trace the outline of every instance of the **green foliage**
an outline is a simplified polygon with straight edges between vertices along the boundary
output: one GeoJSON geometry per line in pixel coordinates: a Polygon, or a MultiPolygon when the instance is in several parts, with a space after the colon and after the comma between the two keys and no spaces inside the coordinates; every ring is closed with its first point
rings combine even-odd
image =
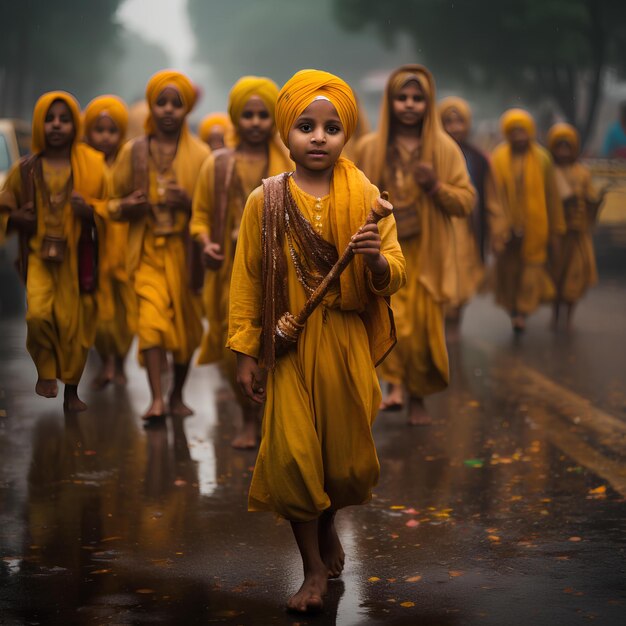
{"type": "Polygon", "coordinates": [[[118,38],[120,27],[115,20],[115,14],[122,0],[65,0],[58,2],[47,0],[21,0],[3,3],[2,15],[4,28],[0,42],[0,58],[2,62],[0,77],[0,112],[4,115],[28,116],[39,93],[52,89],[64,89],[73,93],[80,99],[91,96],[104,71],[119,60],[118,38]]]}
{"type": "Polygon", "coordinates": [[[623,72],[626,68],[626,2],[620,0],[472,0],[334,0],[335,13],[341,24],[349,31],[359,30],[373,24],[381,40],[391,47],[398,35],[404,33],[410,35],[415,47],[438,77],[488,89],[494,85],[532,101],[549,98],[555,102],[567,118],[587,134],[593,122],[604,72],[609,65],[623,72]],[[579,104],[581,92],[587,92],[586,103],[579,104]]]}

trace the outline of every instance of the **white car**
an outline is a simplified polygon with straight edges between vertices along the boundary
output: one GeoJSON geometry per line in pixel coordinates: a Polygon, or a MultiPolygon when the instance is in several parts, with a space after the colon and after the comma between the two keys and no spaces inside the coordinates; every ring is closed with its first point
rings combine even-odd
{"type": "Polygon", "coordinates": [[[30,151],[31,133],[30,125],[21,120],[13,119],[0,119],[0,188],[3,183],[9,170],[15,161],[30,151]]]}

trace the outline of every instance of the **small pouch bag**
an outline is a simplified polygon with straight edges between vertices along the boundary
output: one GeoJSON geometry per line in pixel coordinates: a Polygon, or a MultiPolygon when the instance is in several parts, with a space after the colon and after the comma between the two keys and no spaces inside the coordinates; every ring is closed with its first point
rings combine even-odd
{"type": "Polygon", "coordinates": [[[43,238],[40,250],[40,256],[43,261],[54,263],[62,263],[64,260],[66,251],[67,243],[65,239],[61,237],[58,237],[46,234],[43,238]]]}

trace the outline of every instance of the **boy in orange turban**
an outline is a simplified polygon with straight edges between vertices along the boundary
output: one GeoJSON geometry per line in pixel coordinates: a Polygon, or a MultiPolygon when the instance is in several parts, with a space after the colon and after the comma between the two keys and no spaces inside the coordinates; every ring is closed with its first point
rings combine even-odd
{"type": "Polygon", "coordinates": [[[209,148],[188,130],[186,118],[196,102],[196,91],[190,80],[180,72],[165,70],[154,75],[147,84],[146,98],[150,111],[145,124],[146,135],[129,142],[122,148],[112,172],[112,202],[108,205],[112,218],[129,222],[128,247],[128,267],[138,300],[138,333],[140,354],[147,370],[152,402],[144,414],[143,419],[163,417],[167,412],[181,418],[193,412],[183,401],[183,388],[194,351],[198,347],[202,335],[201,302],[192,290],[188,266],[190,261],[189,232],[188,228],[192,199],[201,165],[210,153],[209,148]],[[161,384],[161,367],[167,352],[172,354],[174,365],[173,384],[166,407],[161,384]]]}
{"type": "Polygon", "coordinates": [[[495,301],[510,313],[513,331],[519,334],[525,330],[526,317],[536,309],[542,301],[551,300],[555,294],[554,285],[547,271],[549,247],[554,258],[558,257],[559,240],[566,230],[563,208],[557,189],[553,163],[550,154],[535,141],[536,130],[533,118],[523,109],[510,109],[501,117],[501,129],[506,140],[495,149],[492,158],[496,182],[499,187],[505,210],[511,229],[510,237],[504,252],[498,257],[496,269],[495,301]]]}
{"type": "Polygon", "coordinates": [[[215,112],[207,115],[202,119],[198,127],[198,134],[201,140],[205,142],[213,152],[226,147],[232,147],[234,143],[233,136],[234,132],[232,123],[227,113],[215,112]]]}
{"type": "Polygon", "coordinates": [[[97,258],[96,231],[101,231],[103,216],[106,210],[107,184],[103,155],[82,143],[80,110],[75,98],[66,92],[54,91],[42,95],[36,103],[33,114],[32,156],[23,158],[10,172],[0,198],[0,212],[9,212],[8,227],[20,233],[20,269],[26,284],[27,310],[27,348],[37,368],[38,378],[35,390],[38,395],[53,398],[58,394],[57,379],[65,383],[64,408],[69,411],[82,411],[87,407],[79,398],[77,392],[89,349],[94,343],[97,318],[97,258]]]}
{"type": "Polygon", "coordinates": [[[597,270],[592,235],[592,231],[603,196],[597,193],[593,185],[590,172],[578,159],[580,148],[579,135],[575,128],[568,124],[561,123],[553,126],[548,133],[547,144],[555,162],[555,174],[558,190],[563,203],[567,228],[561,246],[559,258],[555,260],[552,273],[556,283],[556,296],[554,304],[552,326],[557,329],[561,307],[565,305],[567,313],[566,323],[567,329],[571,330],[574,309],[577,302],[584,294],[586,290],[597,282],[597,270]]]}
{"type": "MultiPolygon", "coordinates": [[[[101,389],[111,382],[122,385],[127,383],[123,365],[136,331],[136,298],[127,271],[127,254],[128,224],[114,221],[109,218],[105,221],[104,236],[99,243],[102,261],[99,274],[98,301],[99,316],[95,347],[102,361],[102,368],[91,384],[96,389],[101,389]]],[[[124,141],[128,123],[128,109],[121,99],[113,95],[103,95],[92,100],[85,109],[83,117],[86,143],[104,154],[108,168],[112,167],[124,141]]]]}
{"type": "Polygon", "coordinates": [[[239,381],[245,394],[254,402],[265,403],[261,443],[249,495],[250,511],[273,511],[289,520],[303,561],[304,583],[288,602],[288,608],[299,613],[321,609],[328,578],[340,576],[345,556],[334,526],[335,512],[342,507],[368,502],[380,471],[371,430],[381,397],[374,367],[394,345],[392,318],[386,299],[405,283],[405,265],[397,240],[393,217],[359,230],[379,192],[351,161],[339,156],[357,124],[357,107],[350,87],[336,76],[317,70],[303,70],[295,75],[281,88],[276,105],[276,124],[296,166],[295,171],[269,178],[249,196],[242,219],[232,275],[228,347],[237,353],[239,381]],[[280,357],[275,354],[274,332],[277,319],[286,311],[298,312],[348,244],[357,255],[306,322],[295,349],[280,357]]]}
{"type": "Polygon", "coordinates": [[[229,95],[229,110],[236,133],[237,143],[235,149],[225,148],[212,154],[203,166],[194,197],[192,218],[190,226],[192,235],[203,247],[207,271],[204,287],[204,308],[210,327],[204,335],[198,360],[200,364],[219,363],[223,373],[235,390],[242,412],[242,424],[232,441],[233,447],[241,449],[257,448],[260,425],[260,409],[240,392],[236,379],[236,366],[234,354],[226,348],[230,284],[236,241],[244,206],[249,195],[266,178],[292,169],[292,164],[275,130],[274,115],[278,88],[274,82],[265,77],[247,76],[236,82],[229,95]]]}

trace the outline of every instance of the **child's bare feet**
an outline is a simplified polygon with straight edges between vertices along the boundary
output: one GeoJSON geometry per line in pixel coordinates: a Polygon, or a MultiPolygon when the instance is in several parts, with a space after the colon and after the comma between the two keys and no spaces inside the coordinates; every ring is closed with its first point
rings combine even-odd
{"type": "Polygon", "coordinates": [[[149,407],[146,411],[142,416],[142,419],[147,420],[164,417],[165,413],[165,406],[162,398],[154,399],[149,407]]]}
{"type": "Polygon", "coordinates": [[[321,516],[319,522],[319,533],[318,531],[320,555],[324,563],[328,570],[328,577],[332,579],[339,578],[343,572],[345,561],[345,553],[343,549],[337,533],[334,521],[336,513],[326,513],[321,516]]]}
{"type": "Polygon", "coordinates": [[[69,385],[65,384],[63,407],[65,411],[72,412],[81,412],[87,410],[87,405],[79,399],[77,391],[77,385],[69,385]]]}
{"type": "Polygon", "coordinates": [[[41,396],[48,398],[53,398],[57,397],[58,391],[58,387],[56,379],[41,379],[41,378],[37,380],[35,389],[36,393],[41,396]]]}
{"type": "Polygon", "coordinates": [[[103,357],[103,362],[100,370],[97,376],[92,380],[91,387],[95,390],[100,390],[107,386],[114,378],[115,370],[113,356],[109,357],[103,357]]]}
{"type": "Polygon", "coordinates": [[[380,404],[379,410],[384,411],[400,411],[404,406],[404,391],[402,385],[390,384],[387,396],[380,404]]]}
{"type": "Polygon", "coordinates": [[[124,386],[127,384],[127,378],[125,373],[124,362],[124,357],[115,357],[115,371],[113,381],[115,385],[124,386]]]}
{"type": "Polygon", "coordinates": [[[256,421],[244,421],[237,433],[231,442],[231,447],[238,449],[255,449],[258,444],[258,426],[256,421]]]}
{"type": "Polygon", "coordinates": [[[300,589],[288,600],[287,605],[288,610],[300,613],[307,613],[318,612],[323,609],[323,597],[327,591],[327,572],[324,568],[313,571],[305,572],[305,578],[300,589]]]}
{"type": "Polygon", "coordinates": [[[427,426],[432,424],[432,418],[424,404],[423,398],[411,397],[409,401],[409,405],[408,424],[412,426],[427,426]]]}
{"type": "Polygon", "coordinates": [[[184,418],[193,415],[193,410],[189,407],[183,402],[182,397],[176,394],[171,394],[169,402],[169,411],[172,416],[184,418]]]}

